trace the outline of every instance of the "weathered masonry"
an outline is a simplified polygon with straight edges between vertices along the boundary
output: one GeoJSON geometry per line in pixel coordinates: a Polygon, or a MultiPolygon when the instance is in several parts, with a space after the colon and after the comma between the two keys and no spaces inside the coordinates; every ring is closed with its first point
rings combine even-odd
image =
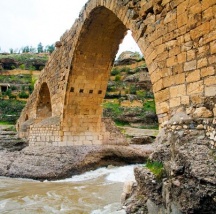
{"type": "MultiPolygon", "coordinates": [[[[101,119],[102,109],[101,103],[105,94],[110,71],[119,45],[128,29],[132,31],[133,36],[145,57],[151,78],[156,101],[157,113],[160,124],[168,120],[177,112],[184,112],[192,117],[209,118],[214,119],[216,115],[216,0],[90,0],[84,7],[79,17],[70,30],[65,32],[58,43],[58,46],[51,56],[36,85],[35,89],[21,115],[17,124],[20,136],[29,138],[30,145],[57,145],[106,144],[112,138],[109,125],[101,119]]],[[[121,143],[121,139],[116,143],[121,143]]]]}

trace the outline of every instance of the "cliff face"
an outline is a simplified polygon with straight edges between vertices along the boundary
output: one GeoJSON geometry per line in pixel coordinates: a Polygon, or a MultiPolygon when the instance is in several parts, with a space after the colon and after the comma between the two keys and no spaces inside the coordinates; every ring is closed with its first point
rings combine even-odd
{"type": "Polygon", "coordinates": [[[216,213],[216,156],[214,143],[210,138],[215,129],[215,121],[208,120],[208,121],[201,119],[197,120],[188,119],[183,121],[171,121],[164,126],[156,140],[157,148],[151,157],[152,161],[162,162],[164,169],[164,176],[160,179],[148,169],[144,167],[135,168],[135,175],[137,184],[133,186],[130,196],[124,203],[127,208],[127,213],[147,213],[151,214],[162,213],[166,213],[179,214],[183,213],[210,214],[216,213]]]}

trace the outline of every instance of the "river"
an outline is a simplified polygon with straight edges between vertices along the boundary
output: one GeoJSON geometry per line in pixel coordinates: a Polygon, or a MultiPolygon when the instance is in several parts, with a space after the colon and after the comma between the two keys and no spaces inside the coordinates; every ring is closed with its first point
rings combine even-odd
{"type": "Polygon", "coordinates": [[[102,168],[79,175],[67,179],[55,181],[46,181],[42,182],[26,179],[20,179],[0,177],[0,213],[3,214],[48,214],[52,213],[77,214],[121,214],[126,213],[121,208],[120,199],[123,188],[124,182],[130,180],[134,180],[133,170],[134,165],[129,166],[115,167],[102,168]]]}

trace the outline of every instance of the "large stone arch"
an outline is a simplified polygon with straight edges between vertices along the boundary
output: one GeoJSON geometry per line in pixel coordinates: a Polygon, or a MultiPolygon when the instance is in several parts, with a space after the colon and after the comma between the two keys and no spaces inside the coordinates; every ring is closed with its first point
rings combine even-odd
{"type": "MultiPolygon", "coordinates": [[[[84,7],[79,17],[70,30],[65,32],[41,75],[39,82],[46,80],[50,83],[50,91],[52,99],[53,115],[59,117],[61,125],[56,135],[55,145],[65,145],[78,139],[77,143],[80,143],[80,139],[88,139],[92,142],[96,142],[96,138],[100,144],[107,134],[101,121],[100,114],[101,109],[100,104],[106,87],[107,77],[119,43],[127,29],[130,29],[135,40],[141,49],[147,64],[153,86],[153,91],[155,96],[157,113],[160,125],[178,112],[183,112],[192,117],[214,117],[215,112],[216,80],[215,74],[216,66],[216,30],[215,26],[216,20],[215,14],[216,2],[212,0],[140,0],[136,1],[130,0],[125,1],[119,0],[90,0],[84,7]],[[109,45],[107,54],[102,46],[105,41],[109,45]],[[117,26],[121,29],[116,36],[111,32],[117,32],[117,26]],[[100,44],[101,48],[97,48],[95,41],[100,44]],[[88,68],[95,65],[95,70],[88,68]],[[86,131],[90,131],[86,136],[86,131]]],[[[34,92],[27,105],[26,110],[36,101],[34,92]]]]}

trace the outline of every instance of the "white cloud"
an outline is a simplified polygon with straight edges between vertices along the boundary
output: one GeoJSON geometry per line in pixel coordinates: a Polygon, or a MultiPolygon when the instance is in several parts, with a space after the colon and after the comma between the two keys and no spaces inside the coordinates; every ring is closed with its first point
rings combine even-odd
{"type": "MultiPolygon", "coordinates": [[[[17,1],[11,0],[6,1],[0,1],[0,24],[1,28],[0,39],[0,43],[1,51],[7,51],[11,48],[16,49],[28,45],[35,47],[37,47],[38,42],[42,42],[43,45],[51,44],[58,40],[64,32],[68,29],[70,29],[76,18],[78,18],[79,13],[87,1],[88,0],[81,0],[77,1],[69,0],[21,0],[17,1]]],[[[129,34],[120,46],[120,51],[128,50],[135,51],[139,51],[139,50],[135,42],[129,34]]]]}

